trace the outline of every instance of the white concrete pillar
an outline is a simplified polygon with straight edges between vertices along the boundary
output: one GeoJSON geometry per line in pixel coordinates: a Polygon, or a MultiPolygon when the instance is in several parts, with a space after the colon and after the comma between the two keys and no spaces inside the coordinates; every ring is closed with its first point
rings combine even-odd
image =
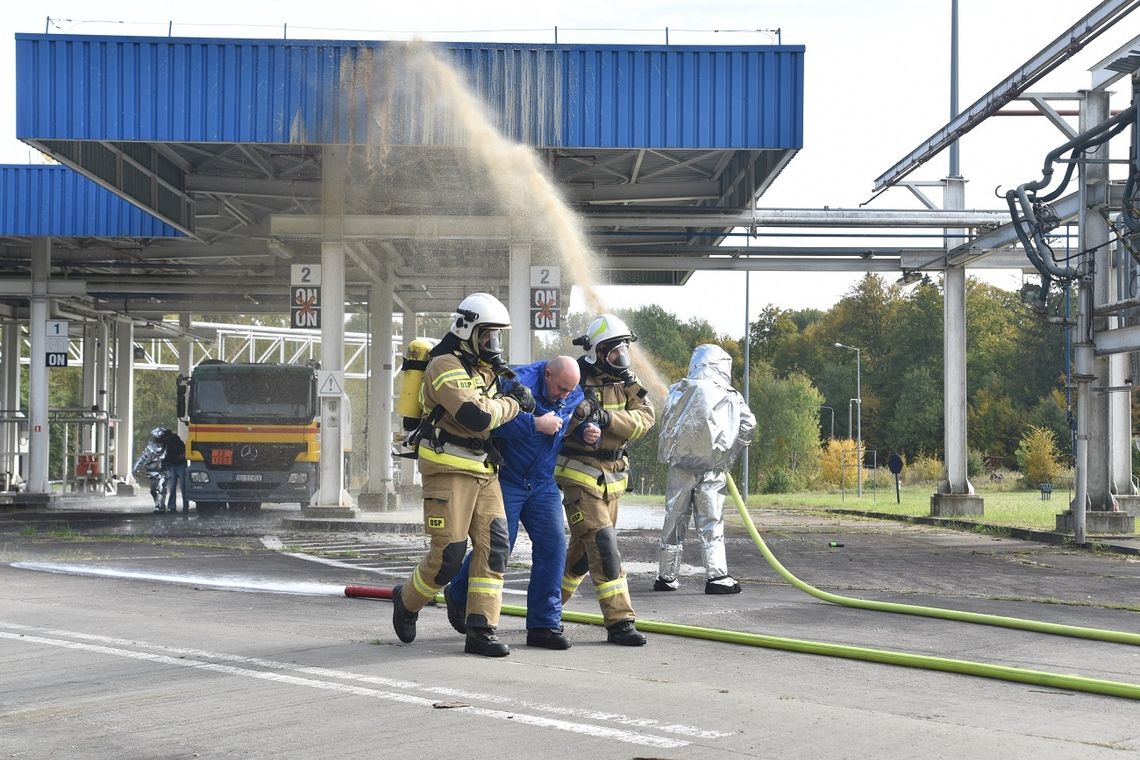
{"type": "Polygon", "coordinates": [[[30,317],[29,315],[30,355],[28,396],[29,416],[29,448],[27,482],[27,493],[46,494],[50,493],[48,473],[49,436],[48,415],[48,376],[46,364],[46,323],[48,316],[48,301],[47,290],[50,271],[51,245],[48,238],[35,238],[32,243],[30,317]]]}
{"type": "MultiPolygon", "coordinates": [[[[968,478],[966,330],[966,273],[964,267],[947,267],[944,273],[944,449],[945,479],[931,499],[931,514],[941,516],[983,513],[983,500],[977,496],[968,478]]],[[[965,181],[960,177],[948,177],[943,180],[944,194],[943,205],[945,209],[963,209],[965,205],[965,181]]],[[[945,242],[946,250],[953,249],[965,240],[964,230],[947,228],[945,242]]]]}
{"type": "Polygon", "coordinates": [[[508,308],[511,318],[512,328],[509,332],[508,361],[512,364],[526,364],[531,362],[530,296],[530,270],[532,255],[531,243],[513,243],[509,244],[509,289],[508,308]]]}
{"type": "MultiPolygon", "coordinates": [[[[1131,446],[1130,395],[1126,390],[1090,393],[1088,472],[1088,490],[1089,504],[1092,510],[1113,510],[1116,505],[1114,494],[1131,494],[1131,446]]],[[[1088,161],[1079,164],[1079,176],[1084,197],[1079,218],[1079,250],[1094,251],[1093,307],[1116,300],[1118,272],[1112,266],[1111,232],[1107,221],[1100,212],[1107,204],[1109,143],[1105,143],[1084,153],[1088,161]]],[[[1103,389],[1123,388],[1128,369],[1128,354],[1120,354],[1094,358],[1095,386],[1103,389]]],[[[1109,119],[1109,92],[1082,91],[1079,126],[1082,133],[1109,119]]],[[[1120,326],[1119,316],[1092,319],[1094,333],[1120,326]]]]}
{"type": "MultiPolygon", "coordinates": [[[[393,400],[393,284],[390,277],[385,280],[373,282],[369,304],[372,333],[370,339],[368,399],[368,491],[370,505],[380,509],[394,508],[394,489],[392,480],[393,400]]],[[[361,507],[365,504],[364,494],[361,494],[361,507]]]]}
{"type": "Polygon", "coordinates": [[[18,407],[18,395],[15,402],[11,391],[13,376],[18,377],[19,360],[18,343],[13,339],[18,336],[18,322],[5,320],[0,325],[0,387],[0,409],[3,413],[4,422],[0,427],[0,484],[7,484],[9,480],[5,473],[16,475],[17,436],[17,424],[13,415],[18,407]]]}
{"type": "Polygon", "coordinates": [[[116,325],[114,404],[113,416],[117,419],[115,434],[115,476],[128,483],[133,481],[131,470],[134,461],[133,450],[133,412],[134,394],[133,353],[134,345],[133,341],[134,323],[129,320],[119,320],[116,325]]]}
{"type": "MultiPolygon", "coordinates": [[[[322,150],[322,217],[323,227],[321,245],[322,284],[321,299],[321,369],[328,371],[342,371],[344,360],[344,266],[346,247],[343,236],[344,199],[347,170],[347,154],[344,146],[325,146],[322,150]]],[[[342,399],[326,397],[321,399],[321,446],[319,506],[336,507],[342,504],[343,460],[341,441],[342,399]]]]}
{"type": "MultiPolygon", "coordinates": [[[[20,322],[13,320],[7,323],[3,339],[4,363],[3,373],[5,378],[3,401],[4,409],[14,413],[21,409],[20,402],[21,377],[20,366],[22,347],[20,322]]],[[[27,477],[28,458],[20,453],[21,428],[17,423],[7,426],[7,449],[9,453],[5,470],[25,481],[27,477]]]]}
{"type": "Polygon", "coordinates": [[[110,322],[106,317],[96,321],[95,391],[95,404],[100,414],[101,423],[94,426],[95,438],[94,450],[98,455],[100,478],[107,481],[111,473],[110,442],[111,429],[108,424],[110,415],[109,376],[111,359],[110,322]]]}

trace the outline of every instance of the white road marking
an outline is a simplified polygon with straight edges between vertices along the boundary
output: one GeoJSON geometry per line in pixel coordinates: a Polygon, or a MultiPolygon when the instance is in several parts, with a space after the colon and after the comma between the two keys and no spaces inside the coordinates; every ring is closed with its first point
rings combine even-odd
{"type": "Polygon", "coordinates": [[[483,717],[513,721],[652,747],[672,748],[689,745],[689,741],[647,735],[608,727],[577,723],[570,719],[601,721],[701,739],[723,738],[732,734],[677,724],[664,724],[653,719],[635,718],[621,714],[523,701],[508,697],[330,669],[301,666],[289,663],[191,648],[170,647],[165,645],[57,629],[47,629],[0,621],[0,626],[13,632],[0,631],[0,637],[182,666],[195,667],[228,674],[281,682],[421,705],[430,706],[441,696],[467,701],[490,703],[507,708],[564,716],[555,718],[476,707],[466,708],[483,717]],[[427,698],[249,669],[210,663],[203,660],[215,660],[282,671],[292,671],[303,675],[351,681],[390,688],[420,691],[435,696],[427,698]],[[65,641],[47,636],[76,639],[80,642],[65,641]],[[164,654],[141,651],[139,647],[158,651],[164,654]]]}

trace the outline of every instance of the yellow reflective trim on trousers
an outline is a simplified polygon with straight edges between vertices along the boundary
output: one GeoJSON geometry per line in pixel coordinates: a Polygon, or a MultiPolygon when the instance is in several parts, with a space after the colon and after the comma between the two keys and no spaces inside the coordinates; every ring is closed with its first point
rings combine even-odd
{"type": "Polygon", "coordinates": [[[628,594],[628,586],[625,576],[615,580],[606,582],[599,584],[595,584],[596,595],[598,600],[604,600],[624,593],[628,594]]]}
{"type": "Polygon", "coordinates": [[[564,574],[561,585],[561,589],[571,595],[576,591],[584,577],[576,577],[565,575],[564,574]]]}
{"type": "Polygon", "coordinates": [[[592,478],[587,475],[576,470],[561,466],[555,468],[555,476],[564,478],[596,488],[599,487],[596,477],[592,478]]]}
{"type": "Polygon", "coordinates": [[[414,588],[419,594],[428,598],[432,598],[440,591],[441,587],[433,586],[424,581],[417,566],[413,572],[411,580],[414,588]]]}
{"type": "Polygon", "coordinates": [[[437,390],[445,383],[457,378],[464,379],[468,379],[469,375],[465,369],[455,369],[443,373],[435,378],[432,382],[433,389],[437,390]]]}
{"type": "Polygon", "coordinates": [[[476,460],[446,452],[437,453],[429,446],[421,443],[418,451],[420,459],[441,465],[475,472],[483,474],[487,473],[490,469],[486,462],[486,455],[482,455],[482,459],[476,460]]]}
{"type": "Polygon", "coordinates": [[[494,595],[501,595],[504,583],[502,579],[486,577],[470,577],[468,581],[468,594],[476,593],[494,595]]]}

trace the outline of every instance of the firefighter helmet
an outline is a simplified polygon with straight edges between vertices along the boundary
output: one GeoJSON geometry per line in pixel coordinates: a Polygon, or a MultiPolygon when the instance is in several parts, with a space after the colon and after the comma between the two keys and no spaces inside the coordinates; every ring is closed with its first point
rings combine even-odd
{"type": "Polygon", "coordinates": [[[465,297],[456,310],[450,332],[460,339],[463,350],[477,356],[484,361],[493,362],[499,359],[503,349],[501,331],[510,328],[510,316],[506,307],[495,297],[486,293],[475,293],[465,297]]]}
{"type": "Polygon", "coordinates": [[[596,365],[605,372],[616,376],[628,371],[631,361],[628,344],[637,340],[637,337],[622,319],[612,314],[606,313],[598,316],[590,323],[585,334],[574,340],[574,344],[582,347],[584,352],[583,358],[585,362],[596,365]]]}

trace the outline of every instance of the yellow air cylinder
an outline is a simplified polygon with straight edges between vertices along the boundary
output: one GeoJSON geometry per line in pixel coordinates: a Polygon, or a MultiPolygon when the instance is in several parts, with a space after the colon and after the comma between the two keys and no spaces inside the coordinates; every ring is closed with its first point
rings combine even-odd
{"type": "Polygon", "coordinates": [[[398,392],[396,407],[397,413],[407,421],[414,420],[417,426],[422,415],[422,409],[420,399],[420,388],[431,349],[439,342],[434,339],[420,336],[406,346],[397,384],[398,392]]]}

